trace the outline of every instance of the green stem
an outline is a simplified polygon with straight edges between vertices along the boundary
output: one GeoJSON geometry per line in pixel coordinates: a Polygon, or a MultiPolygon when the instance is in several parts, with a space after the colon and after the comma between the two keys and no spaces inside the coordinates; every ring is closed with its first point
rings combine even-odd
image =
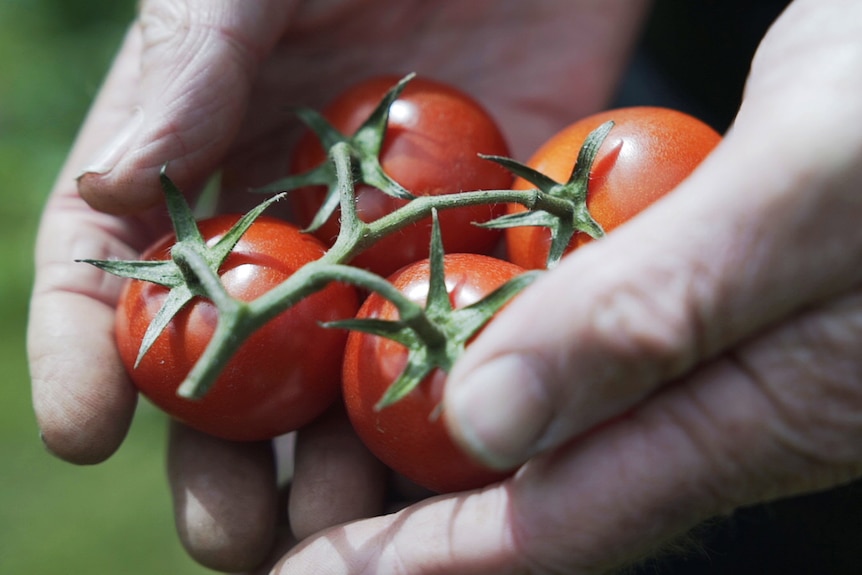
{"type": "Polygon", "coordinates": [[[189,398],[200,398],[209,390],[233,355],[247,338],[271,319],[312,294],[323,289],[333,281],[349,283],[380,294],[395,305],[402,321],[416,331],[430,346],[445,345],[446,336],[426,315],[422,306],[410,300],[383,278],[371,272],[345,265],[327,263],[321,259],[305,265],[279,285],[251,302],[241,302],[225,294],[230,301],[216,304],[219,310],[219,317],[216,329],[204,352],[179,388],[178,395],[189,398]]]}
{"type": "Polygon", "coordinates": [[[530,209],[540,209],[556,215],[571,217],[572,208],[569,202],[536,189],[522,190],[494,190],[472,191],[432,196],[418,196],[399,208],[372,222],[367,223],[358,218],[349,145],[343,142],[333,145],[330,157],[335,166],[339,188],[341,219],[339,234],[333,245],[322,258],[329,263],[345,263],[384,237],[430,216],[433,210],[444,210],[470,206],[500,203],[518,203],[530,209]]]}
{"type": "Polygon", "coordinates": [[[556,214],[571,214],[571,206],[566,202],[535,189],[528,190],[493,190],[473,191],[433,196],[420,196],[410,201],[405,205],[370,223],[362,223],[362,233],[355,235],[352,245],[342,245],[338,261],[346,261],[368,248],[382,238],[430,216],[433,210],[444,210],[470,206],[500,203],[518,203],[530,209],[540,209],[556,214]]]}
{"type": "Polygon", "coordinates": [[[215,383],[227,364],[244,342],[262,323],[256,321],[250,314],[247,306],[237,306],[235,310],[229,313],[219,313],[218,321],[212,338],[202,354],[178,389],[178,395],[190,399],[201,399],[215,383]]]}
{"type": "Polygon", "coordinates": [[[215,331],[204,352],[178,389],[178,394],[183,397],[197,399],[203,397],[212,386],[230,359],[244,342],[262,323],[258,324],[250,314],[249,304],[232,297],[225,289],[217,274],[207,263],[204,258],[195,248],[183,243],[177,243],[172,250],[172,257],[186,277],[189,286],[197,286],[197,295],[202,295],[210,299],[217,308],[218,317],[215,331]]]}
{"type": "Polygon", "coordinates": [[[174,245],[171,251],[171,256],[183,275],[187,284],[195,295],[203,295],[212,300],[220,312],[232,310],[240,302],[229,295],[217,274],[210,266],[196,248],[181,242],[174,245]]]}
{"type": "Polygon", "coordinates": [[[302,299],[324,288],[331,282],[348,283],[378,294],[391,302],[396,308],[402,321],[418,333],[431,345],[445,343],[445,335],[426,315],[423,307],[408,298],[384,278],[369,271],[342,264],[331,264],[318,260],[305,266],[277,287],[264,294],[249,304],[252,314],[265,322],[302,299]]]}
{"type": "Polygon", "coordinates": [[[333,245],[324,256],[325,260],[331,263],[340,263],[348,261],[358,251],[356,247],[363,243],[362,238],[368,234],[368,225],[359,218],[356,209],[355,191],[349,146],[342,142],[333,146],[330,152],[330,157],[335,166],[340,200],[341,222],[339,233],[333,245]]]}
{"type": "Polygon", "coordinates": [[[212,338],[203,354],[180,387],[178,392],[182,397],[199,398],[211,387],[230,359],[247,338],[271,319],[332,282],[345,282],[376,292],[396,306],[401,320],[418,334],[430,349],[447,345],[447,335],[428,318],[423,307],[408,299],[383,278],[370,272],[343,264],[384,236],[430,216],[432,211],[492,203],[518,203],[530,209],[540,209],[556,214],[570,214],[572,205],[539,190],[492,190],[464,192],[446,195],[417,197],[391,213],[371,223],[364,222],[357,216],[350,152],[347,144],[339,143],[333,146],[330,154],[338,177],[342,223],[338,238],[331,249],[318,260],[305,265],[279,285],[251,302],[240,302],[226,293],[219,279],[198,254],[178,247],[175,257],[180,267],[195,276],[205,295],[211,298],[219,310],[219,320],[212,338]]]}

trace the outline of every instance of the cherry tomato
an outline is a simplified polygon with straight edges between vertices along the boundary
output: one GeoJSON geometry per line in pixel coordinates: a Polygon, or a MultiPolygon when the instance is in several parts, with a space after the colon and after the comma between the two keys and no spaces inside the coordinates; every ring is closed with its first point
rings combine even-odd
{"type": "MultiPolygon", "coordinates": [[[[434,371],[406,396],[389,406],[376,410],[375,405],[403,370],[407,360],[407,349],[394,341],[375,335],[354,331],[349,334],[345,354],[343,380],[343,395],[349,417],[359,437],[382,462],[414,482],[436,492],[450,492],[477,488],[505,478],[508,474],[486,468],[470,459],[452,440],[441,417],[435,415],[442,400],[447,375],[439,369],[434,371]]],[[[514,264],[479,254],[451,254],[445,256],[445,278],[450,300],[454,309],[472,304],[524,270],[514,264]]],[[[409,265],[390,276],[389,281],[412,300],[424,304],[429,284],[429,263],[425,260],[409,265]]],[[[392,303],[373,292],[356,313],[358,318],[397,319],[399,314],[392,303]]]]}
{"type": "MultiPolygon", "coordinates": [[[[634,107],[607,111],[585,118],[567,127],[548,140],[526,164],[559,182],[565,182],[569,178],[579,151],[589,133],[607,120],[613,120],[615,124],[600,149],[592,168],[587,196],[587,207],[593,218],[608,232],[630,219],[674,188],[690,174],[721,140],[721,136],[712,128],[698,119],[679,111],[653,107],[634,107]]],[[[550,234],[547,228],[522,226],[505,230],[508,259],[528,269],[540,269],[545,267],[550,245],[550,234]]],[[[577,233],[568,247],[568,252],[592,240],[586,233],[577,233]]],[[[526,190],[535,187],[524,179],[516,179],[513,188],[526,190]]],[[[509,214],[525,211],[521,205],[513,204],[508,207],[509,214]]]]}
{"type": "MultiPolygon", "coordinates": [[[[414,78],[390,108],[389,122],[380,156],[381,165],[386,173],[414,195],[437,195],[483,189],[509,189],[513,178],[508,172],[492,162],[479,158],[478,154],[508,155],[508,147],[495,122],[481,106],[467,95],[447,85],[422,78],[414,78]]],[[[428,218],[384,239],[356,257],[351,263],[385,276],[410,263],[428,257],[431,223],[428,218]]],[[[446,252],[489,253],[501,238],[499,232],[476,227],[471,223],[490,220],[505,212],[505,206],[482,205],[441,211],[439,217],[446,252]]],[[[346,91],[324,110],[323,114],[336,129],[347,135],[353,134],[392,86],[399,80],[395,77],[378,77],[361,83],[346,91]]],[[[365,221],[371,221],[391,212],[405,203],[368,186],[360,185],[356,188],[358,216],[365,221]]],[[[310,132],[300,142],[292,160],[291,171],[297,173],[310,169],[327,160],[324,151],[310,132]]],[[[319,208],[325,194],[321,188],[291,192],[294,209],[301,224],[308,225],[319,208]]],[[[316,232],[324,242],[333,242],[338,232],[338,213],[316,232]]]]}
{"type": "MultiPolygon", "coordinates": [[[[241,347],[203,399],[191,400],[177,396],[177,388],[191,369],[211,338],[216,322],[216,309],[212,303],[202,298],[193,299],[175,316],[135,368],[134,363],[145,331],[168,293],[166,288],[146,281],[132,280],[126,286],[119,301],[115,335],[121,357],[133,381],[143,395],[170,415],[201,431],[229,440],[263,440],[294,430],[314,419],[338,398],[340,380],[339,362],[344,350],[345,334],[319,326],[318,322],[352,317],[358,306],[355,289],[341,284],[331,284],[273,319],[252,335],[241,347]]],[[[249,228],[222,265],[219,273],[227,292],[238,300],[251,301],[279,284],[308,262],[318,259],[326,249],[316,238],[303,233],[295,226],[274,218],[260,217],[249,228]]],[[[207,243],[216,242],[240,217],[227,215],[204,220],[198,226],[207,243]]],[[[175,239],[170,235],[144,252],[143,259],[156,260],[167,259],[175,239]]]]}

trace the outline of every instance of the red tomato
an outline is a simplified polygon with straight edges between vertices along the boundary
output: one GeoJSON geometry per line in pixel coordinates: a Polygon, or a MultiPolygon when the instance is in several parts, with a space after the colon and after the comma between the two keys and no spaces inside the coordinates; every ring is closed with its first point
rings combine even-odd
{"type": "MultiPolygon", "coordinates": [[[[126,285],[119,302],[116,326],[116,337],[121,357],[133,381],[142,394],[170,415],[201,431],[230,440],[263,440],[294,430],[314,419],[338,398],[340,380],[339,361],[343,353],[346,334],[320,327],[317,322],[350,318],[359,306],[355,291],[351,286],[332,284],[274,318],[249,338],[230,361],[221,376],[202,399],[190,400],[178,396],[176,390],[202,353],[215,328],[216,310],[212,303],[201,298],[193,300],[176,315],[136,368],[134,364],[145,331],[169,292],[166,288],[149,282],[134,280],[126,285]]],[[[252,224],[223,264],[219,273],[228,293],[240,300],[251,301],[281,283],[303,265],[320,257],[326,249],[317,239],[302,233],[295,226],[274,218],[260,217],[252,224]]],[[[208,243],[216,242],[240,217],[227,215],[212,218],[199,223],[201,233],[208,243]]],[[[167,260],[175,238],[170,235],[144,252],[143,259],[167,260]]]]}
{"type": "MultiPolygon", "coordinates": [[[[601,147],[591,170],[587,201],[588,211],[607,233],[630,219],[659,198],[673,189],[690,174],[721,140],[721,136],[707,124],[682,112],[656,107],[634,107],[607,111],[583,119],[562,130],[546,142],[526,164],[559,182],[565,182],[569,178],[579,151],[589,133],[606,121],[613,120],[615,124],[601,147]]],[[[510,260],[528,269],[540,269],[545,267],[550,245],[550,233],[546,227],[524,227],[506,229],[506,244],[510,260]]],[[[568,252],[592,240],[586,233],[577,233],[568,247],[568,252]]],[[[536,187],[524,180],[516,179],[513,188],[526,190],[536,187]]],[[[526,210],[514,203],[507,208],[511,214],[526,210]]]]}
{"type": "MultiPolygon", "coordinates": [[[[389,121],[380,155],[380,162],[385,172],[415,196],[436,195],[483,189],[509,189],[513,177],[504,169],[477,154],[509,155],[507,145],[495,122],[481,106],[467,95],[444,84],[421,78],[414,78],[390,108],[389,121]]],[[[412,262],[428,257],[432,221],[428,218],[384,239],[357,257],[352,263],[385,276],[412,262]]],[[[471,223],[490,220],[504,213],[506,207],[485,205],[441,211],[439,216],[445,252],[489,253],[500,238],[499,231],[477,228],[471,223]]],[[[353,134],[399,78],[379,77],[358,84],[341,95],[322,112],[336,129],[347,135],[353,134]]],[[[359,185],[356,190],[358,215],[365,221],[372,221],[404,205],[405,201],[390,197],[366,185],[359,185]]],[[[291,172],[296,173],[310,169],[327,160],[326,155],[310,132],[300,142],[292,160],[291,172]]],[[[325,194],[320,188],[291,192],[294,208],[301,225],[308,225],[319,208],[325,194]]],[[[325,242],[333,242],[338,232],[338,213],[316,233],[325,242]]]]}
{"type": "MultiPolygon", "coordinates": [[[[416,483],[437,492],[450,492],[477,488],[504,478],[509,474],[487,468],[471,460],[452,440],[441,417],[433,417],[442,400],[447,375],[437,369],[407,395],[395,403],[376,411],[375,405],[406,366],[407,349],[394,341],[378,336],[355,331],[349,334],[345,354],[343,380],[343,395],[349,417],[359,437],[382,462],[416,483]]],[[[477,254],[452,254],[445,256],[445,277],[450,300],[454,309],[467,306],[479,300],[510,279],[524,272],[522,268],[508,262],[477,254]]],[[[389,281],[412,300],[424,304],[429,284],[429,262],[425,260],[407,266],[390,277],[389,281]]],[[[364,302],[357,314],[358,318],[398,319],[398,312],[389,301],[375,293],[364,302]]]]}

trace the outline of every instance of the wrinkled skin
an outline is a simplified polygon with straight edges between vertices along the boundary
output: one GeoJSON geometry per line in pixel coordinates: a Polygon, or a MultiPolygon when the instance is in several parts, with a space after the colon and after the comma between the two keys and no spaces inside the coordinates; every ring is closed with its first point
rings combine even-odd
{"type": "MultiPolygon", "coordinates": [[[[169,465],[181,537],[192,555],[207,565],[236,572],[279,559],[277,574],[307,573],[309,564],[325,573],[596,573],[632,560],[689,526],[742,505],[830,487],[862,476],[862,267],[862,207],[858,192],[862,183],[862,5],[854,0],[796,0],[770,31],[757,53],[737,120],[718,148],[678,189],[606,238],[578,250],[511,304],[475,342],[451,375],[444,411],[452,430],[475,456],[498,467],[528,461],[516,478],[487,489],[430,499],[385,516],[381,469],[362,451],[337,415],[300,434],[289,511],[292,536],[279,524],[289,515],[277,510],[272,449],[218,442],[175,428],[169,465]],[[492,385],[499,400],[494,409],[476,401],[492,385]]],[[[563,124],[606,105],[640,21],[640,3],[627,0],[520,2],[235,2],[222,3],[143,1],[141,22],[133,27],[46,206],[38,243],[29,340],[35,410],[47,446],[58,456],[77,463],[101,462],[122,443],[136,398],[117,358],[109,330],[120,283],[70,261],[77,257],[131,257],[166,227],[151,207],[158,201],[157,170],[165,161],[182,189],[193,190],[220,164],[228,192],[263,183],[281,173],[290,120],[280,113],[286,103],[307,103],[338,91],[362,74],[416,69],[462,87],[488,106],[521,159],[563,124]],[[138,130],[122,131],[135,108],[138,130]]]]}

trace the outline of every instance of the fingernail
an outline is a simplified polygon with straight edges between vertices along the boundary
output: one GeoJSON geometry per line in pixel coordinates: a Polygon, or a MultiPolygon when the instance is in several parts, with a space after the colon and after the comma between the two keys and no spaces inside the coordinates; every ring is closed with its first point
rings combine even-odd
{"type": "Polygon", "coordinates": [[[535,452],[537,443],[542,437],[551,420],[553,412],[549,399],[534,371],[521,359],[515,356],[505,356],[494,360],[469,373],[464,380],[453,383],[447,402],[447,417],[452,422],[466,447],[485,464],[498,469],[510,469],[524,462],[535,452]]]}
{"type": "Polygon", "coordinates": [[[78,179],[87,174],[96,174],[103,175],[109,173],[118,163],[121,158],[129,149],[144,123],[144,114],[142,108],[135,107],[128,121],[125,125],[103,149],[97,154],[93,158],[79,173],[78,179]]]}

